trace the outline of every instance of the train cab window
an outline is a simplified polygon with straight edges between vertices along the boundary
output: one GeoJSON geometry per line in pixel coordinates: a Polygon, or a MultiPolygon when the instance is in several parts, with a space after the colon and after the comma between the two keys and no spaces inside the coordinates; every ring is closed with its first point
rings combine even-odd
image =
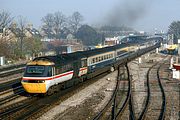
{"type": "Polygon", "coordinates": [[[29,74],[43,74],[45,70],[44,66],[28,66],[26,72],[29,74]]]}
{"type": "Polygon", "coordinates": [[[33,77],[31,76],[35,77],[33,76],[40,77],[46,77],[47,75],[47,70],[48,72],[47,68],[49,67],[45,66],[40,66],[36,65],[38,66],[27,66],[25,71],[24,74],[25,77],[33,77]]]}
{"type": "Polygon", "coordinates": [[[51,77],[52,75],[52,67],[48,67],[48,70],[47,77],[51,77]]]}

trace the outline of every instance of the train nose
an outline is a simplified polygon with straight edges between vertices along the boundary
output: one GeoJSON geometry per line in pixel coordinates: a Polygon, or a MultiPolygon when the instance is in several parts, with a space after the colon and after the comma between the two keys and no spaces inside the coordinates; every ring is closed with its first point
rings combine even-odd
{"type": "Polygon", "coordinates": [[[25,81],[21,81],[22,85],[26,92],[31,93],[46,93],[46,86],[45,82],[41,83],[32,83],[25,81]]]}

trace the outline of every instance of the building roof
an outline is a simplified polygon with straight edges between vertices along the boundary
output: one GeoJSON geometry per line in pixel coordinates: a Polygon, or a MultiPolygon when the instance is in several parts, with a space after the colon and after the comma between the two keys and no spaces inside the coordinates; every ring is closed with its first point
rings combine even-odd
{"type": "Polygon", "coordinates": [[[37,37],[41,37],[41,35],[39,31],[34,28],[30,29],[32,28],[26,28],[27,31],[33,36],[37,37]]]}

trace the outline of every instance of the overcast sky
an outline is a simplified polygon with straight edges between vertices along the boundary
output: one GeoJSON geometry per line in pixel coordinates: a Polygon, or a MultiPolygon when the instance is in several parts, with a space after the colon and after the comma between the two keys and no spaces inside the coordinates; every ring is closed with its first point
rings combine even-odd
{"type": "Polygon", "coordinates": [[[71,15],[75,11],[80,12],[84,17],[84,23],[87,23],[91,25],[111,24],[112,25],[127,25],[136,29],[137,30],[151,31],[155,29],[167,31],[168,27],[173,20],[180,20],[180,0],[0,0],[0,10],[5,10],[11,13],[15,17],[22,15],[36,27],[38,27],[42,25],[41,18],[43,17],[48,13],[53,13],[59,11],[63,13],[67,16],[71,15]]]}

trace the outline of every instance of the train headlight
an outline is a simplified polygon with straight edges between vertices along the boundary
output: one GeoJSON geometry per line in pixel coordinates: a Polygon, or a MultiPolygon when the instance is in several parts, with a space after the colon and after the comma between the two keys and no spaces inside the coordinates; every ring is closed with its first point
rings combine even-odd
{"type": "Polygon", "coordinates": [[[46,82],[44,81],[46,80],[40,80],[37,82],[42,83],[46,82]]]}

